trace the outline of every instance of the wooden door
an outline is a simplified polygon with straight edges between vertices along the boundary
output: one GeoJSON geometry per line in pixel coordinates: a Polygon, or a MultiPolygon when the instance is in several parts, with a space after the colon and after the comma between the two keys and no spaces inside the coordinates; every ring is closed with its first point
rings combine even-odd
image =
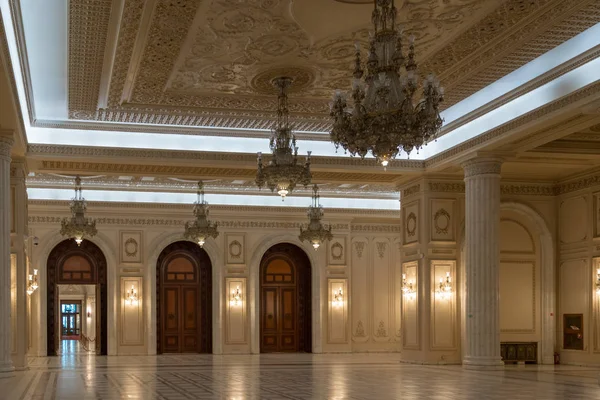
{"type": "Polygon", "coordinates": [[[162,298],[164,299],[164,307],[162,315],[164,316],[162,333],[163,335],[163,353],[172,353],[199,352],[199,340],[200,332],[198,323],[200,319],[198,303],[199,298],[198,293],[198,288],[181,285],[165,285],[162,298]]]}
{"type": "Polygon", "coordinates": [[[260,312],[261,352],[287,352],[310,351],[310,340],[305,337],[310,334],[310,298],[306,295],[310,288],[306,288],[308,263],[302,257],[306,257],[301,250],[292,245],[286,246],[293,246],[266,252],[261,263],[261,308],[260,312]]]}

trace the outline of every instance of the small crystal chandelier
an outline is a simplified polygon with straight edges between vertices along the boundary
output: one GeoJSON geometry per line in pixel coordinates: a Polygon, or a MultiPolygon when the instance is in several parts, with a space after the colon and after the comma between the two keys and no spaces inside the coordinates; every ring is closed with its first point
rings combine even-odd
{"type": "Polygon", "coordinates": [[[68,217],[62,219],[60,234],[74,239],[79,247],[85,237],[92,237],[97,234],[96,221],[90,218],[85,217],[85,212],[87,208],[85,199],[82,197],[81,178],[76,175],[75,182],[75,196],[72,200],[70,206],[72,215],[69,219],[68,217]]]}
{"type": "Polygon", "coordinates": [[[204,199],[204,186],[202,181],[198,182],[197,201],[195,202],[193,211],[196,218],[195,220],[186,222],[184,237],[187,239],[195,241],[202,248],[208,237],[216,238],[219,234],[217,227],[218,223],[213,223],[208,220],[209,210],[208,204],[204,199]]]}
{"type": "Polygon", "coordinates": [[[291,194],[297,183],[307,186],[311,182],[310,161],[310,156],[311,152],[309,150],[304,166],[298,163],[296,140],[289,123],[289,115],[287,89],[292,82],[292,79],[287,77],[281,77],[273,80],[273,84],[279,89],[278,99],[277,120],[276,128],[272,132],[270,140],[270,146],[272,153],[272,157],[267,166],[263,166],[262,159],[262,153],[258,152],[258,169],[256,177],[256,183],[260,189],[265,185],[273,192],[276,188],[278,193],[284,201],[286,195],[291,194]]]}
{"type": "Polygon", "coordinates": [[[136,290],[134,285],[132,285],[130,290],[126,292],[126,300],[129,301],[130,304],[134,304],[138,302],[138,294],[136,290]]]}
{"type": "Polygon", "coordinates": [[[362,159],[370,151],[384,167],[403,150],[408,156],[414,148],[418,151],[421,147],[437,137],[443,121],[439,113],[439,104],[443,99],[443,89],[439,85],[439,81],[432,75],[422,82],[423,99],[416,103],[412,102],[419,85],[413,35],[409,39],[407,58],[403,55],[401,30],[396,24],[397,11],[393,0],[374,0],[374,9],[372,13],[373,32],[370,38],[369,53],[364,72],[359,43],[355,44],[355,57],[351,95],[354,107],[348,107],[345,95],[336,90],[331,107],[333,122],[331,138],[337,148],[341,147],[352,155],[359,155],[362,159]]]}
{"type": "Polygon", "coordinates": [[[307,213],[309,217],[309,223],[305,228],[301,227],[299,238],[301,241],[308,240],[316,251],[324,241],[332,239],[331,226],[323,224],[321,220],[324,214],[323,209],[319,202],[318,188],[316,184],[313,187],[312,205],[309,208],[307,213]]]}

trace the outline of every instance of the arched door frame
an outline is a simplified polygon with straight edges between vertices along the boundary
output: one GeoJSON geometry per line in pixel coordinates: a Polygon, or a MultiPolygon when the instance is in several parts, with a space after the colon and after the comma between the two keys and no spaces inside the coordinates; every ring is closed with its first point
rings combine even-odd
{"type": "MultiPolygon", "coordinates": [[[[198,244],[183,237],[183,232],[168,232],[161,235],[152,241],[149,248],[154,249],[148,258],[146,271],[144,288],[145,296],[145,304],[150,305],[146,309],[147,316],[146,323],[148,355],[157,355],[157,334],[156,330],[157,322],[157,315],[156,310],[157,304],[157,300],[155,296],[157,285],[156,276],[156,272],[158,257],[166,247],[175,242],[182,241],[198,244]]],[[[207,253],[211,262],[212,270],[212,354],[222,354],[222,332],[221,321],[223,321],[223,311],[224,303],[220,294],[223,293],[224,287],[222,276],[223,263],[222,263],[220,250],[214,240],[209,240],[204,244],[203,248],[207,253]]]]}
{"type": "Polygon", "coordinates": [[[323,304],[322,306],[321,286],[321,267],[324,255],[323,249],[317,252],[309,245],[300,241],[297,236],[290,233],[276,233],[271,235],[264,237],[260,243],[256,246],[251,258],[249,266],[249,288],[250,334],[250,350],[252,354],[260,354],[260,266],[262,258],[266,251],[276,244],[285,243],[290,243],[302,249],[307,256],[310,262],[311,274],[311,285],[312,299],[311,303],[312,353],[322,353],[321,327],[323,304]]]}
{"type": "Polygon", "coordinates": [[[46,324],[46,351],[48,356],[56,355],[58,350],[55,346],[55,340],[58,334],[59,327],[53,321],[60,320],[56,314],[61,307],[57,303],[58,297],[58,284],[70,284],[66,282],[62,282],[59,276],[59,272],[66,261],[73,256],[79,256],[85,258],[90,264],[94,271],[94,278],[89,282],[73,282],[77,284],[88,284],[98,286],[100,299],[95,300],[100,302],[100,336],[95,339],[100,341],[100,355],[108,355],[108,306],[107,302],[108,298],[107,276],[108,272],[107,260],[101,249],[91,241],[84,240],[80,247],[72,239],[65,239],[56,245],[50,253],[47,260],[46,283],[46,291],[47,295],[46,306],[47,321],[52,321],[46,324]]]}
{"type": "MultiPolygon", "coordinates": [[[[500,204],[500,211],[511,211],[521,215],[531,221],[537,232],[530,232],[533,234],[537,233],[540,239],[541,287],[540,302],[542,318],[541,345],[541,354],[539,358],[542,364],[554,364],[554,348],[556,340],[556,297],[555,284],[556,264],[553,240],[545,219],[533,208],[523,203],[512,201],[507,201],[500,204]]],[[[463,223],[461,234],[461,242],[460,246],[461,256],[461,282],[460,286],[461,300],[461,336],[463,340],[461,344],[463,357],[464,355],[464,341],[466,337],[465,324],[466,305],[465,300],[465,281],[466,277],[465,264],[465,228],[463,223]]]]}
{"type": "Polygon", "coordinates": [[[155,312],[157,316],[155,328],[157,333],[157,352],[164,352],[164,349],[159,347],[160,336],[162,328],[161,304],[163,294],[161,285],[166,284],[162,280],[165,272],[161,269],[174,259],[182,256],[186,256],[195,260],[197,279],[195,286],[198,290],[200,307],[199,311],[202,319],[197,322],[201,329],[205,328],[205,325],[209,325],[209,332],[207,337],[201,336],[202,342],[198,347],[204,352],[212,353],[212,327],[213,325],[212,312],[213,291],[212,286],[212,271],[213,267],[208,254],[195,243],[185,240],[172,242],[162,250],[157,260],[156,271],[156,289],[155,294],[157,301],[155,312]],[[202,272],[202,261],[197,258],[203,258],[208,262],[208,266],[204,266],[206,269],[202,272]],[[208,268],[208,282],[202,279],[203,272],[205,272],[208,268]],[[206,314],[210,314],[208,320],[203,319],[206,314]]]}
{"type": "MultiPolygon", "coordinates": [[[[39,289],[32,296],[32,311],[34,319],[37,317],[36,323],[39,328],[36,339],[38,356],[47,356],[47,299],[48,295],[47,290],[47,262],[51,251],[61,242],[65,239],[58,230],[53,230],[43,236],[40,245],[34,248],[32,257],[36,266],[39,271],[39,289]]],[[[116,301],[115,303],[116,284],[116,256],[110,244],[109,246],[110,241],[103,233],[99,233],[89,241],[93,243],[99,247],[106,259],[107,263],[107,319],[108,323],[107,334],[107,339],[108,355],[117,355],[116,301]]]]}

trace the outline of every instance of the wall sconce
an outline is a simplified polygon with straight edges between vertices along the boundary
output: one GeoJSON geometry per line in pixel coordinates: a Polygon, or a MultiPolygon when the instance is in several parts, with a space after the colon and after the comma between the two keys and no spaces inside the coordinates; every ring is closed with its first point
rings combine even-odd
{"type": "Polygon", "coordinates": [[[600,294],[600,268],[598,269],[597,270],[597,275],[595,284],[596,288],[596,292],[599,296],[600,294]]]}
{"type": "Polygon", "coordinates": [[[336,291],[334,291],[334,295],[333,297],[334,299],[333,304],[338,307],[343,305],[343,293],[342,288],[340,288],[336,291]]]}
{"type": "Polygon", "coordinates": [[[34,268],[33,273],[34,274],[29,274],[28,281],[28,286],[26,291],[28,295],[30,295],[39,287],[38,282],[38,270],[34,268]]]}
{"type": "Polygon", "coordinates": [[[91,311],[89,308],[87,311],[87,318],[91,318],[91,311]]]}
{"type": "Polygon", "coordinates": [[[132,285],[130,290],[128,291],[127,292],[125,297],[126,301],[129,301],[129,304],[133,304],[138,302],[138,295],[136,290],[135,289],[134,285],[132,285]]]}
{"type": "Polygon", "coordinates": [[[241,301],[241,292],[239,286],[234,290],[232,290],[230,304],[234,306],[237,306],[241,301]]]}
{"type": "Polygon", "coordinates": [[[403,294],[407,295],[412,298],[414,298],[416,293],[416,290],[414,289],[414,285],[412,281],[408,282],[407,283],[406,274],[402,274],[402,289],[403,294]]]}
{"type": "Polygon", "coordinates": [[[438,291],[436,291],[436,294],[443,298],[445,298],[449,297],[452,291],[452,285],[451,281],[450,272],[446,272],[446,275],[445,280],[442,278],[440,278],[438,291]]]}

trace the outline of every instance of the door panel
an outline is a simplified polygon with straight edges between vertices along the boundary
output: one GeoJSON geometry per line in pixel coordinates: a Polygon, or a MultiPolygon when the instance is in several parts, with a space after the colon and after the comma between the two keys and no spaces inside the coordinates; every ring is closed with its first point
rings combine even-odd
{"type": "Polygon", "coordinates": [[[183,329],[182,334],[182,341],[183,347],[182,352],[198,352],[198,337],[199,333],[197,327],[197,322],[199,317],[197,311],[198,310],[197,303],[198,299],[197,292],[197,288],[194,287],[190,288],[184,287],[182,290],[182,294],[183,312],[181,317],[183,321],[182,322],[183,329]]]}
{"type": "Polygon", "coordinates": [[[162,317],[164,321],[162,333],[163,335],[163,352],[168,353],[195,352],[199,352],[199,337],[201,333],[198,326],[199,316],[198,297],[198,288],[184,285],[170,285],[165,287],[163,292],[164,306],[162,317]]]}
{"type": "Polygon", "coordinates": [[[165,312],[164,314],[166,318],[165,325],[165,333],[171,333],[179,330],[179,288],[165,288],[165,312]]]}

